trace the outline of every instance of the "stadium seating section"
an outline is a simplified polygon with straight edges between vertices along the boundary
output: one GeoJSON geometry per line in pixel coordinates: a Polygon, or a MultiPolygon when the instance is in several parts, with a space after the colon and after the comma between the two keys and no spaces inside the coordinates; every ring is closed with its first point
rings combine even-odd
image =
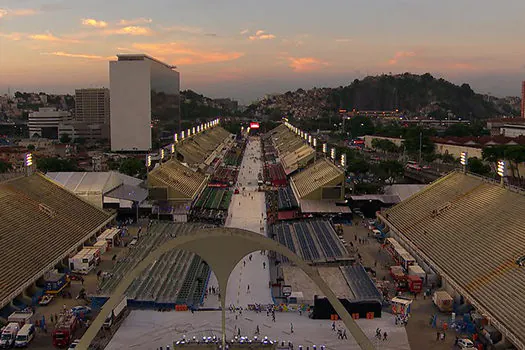
{"type": "Polygon", "coordinates": [[[211,184],[219,184],[227,186],[230,186],[234,184],[237,180],[239,170],[235,168],[227,167],[223,166],[219,166],[212,176],[211,180],[210,181],[211,184]]]}
{"type": "Polygon", "coordinates": [[[0,302],[4,301],[13,292],[39,274],[41,274],[43,269],[55,263],[69,252],[75,249],[91,235],[96,233],[97,228],[110,219],[111,215],[91,205],[40,174],[35,174],[31,176],[13,179],[0,184],[0,248],[2,259],[2,274],[0,288],[0,302]]]}
{"type": "Polygon", "coordinates": [[[179,161],[172,159],[158,166],[148,174],[148,179],[149,187],[164,187],[168,188],[170,194],[168,199],[172,200],[185,199],[190,199],[196,196],[206,180],[205,175],[194,171],[180,163],[179,161]]]}
{"type": "Polygon", "coordinates": [[[278,191],[278,209],[281,210],[290,210],[298,208],[298,204],[293,192],[289,186],[287,187],[279,188],[278,191]]]}
{"type": "Polygon", "coordinates": [[[525,269],[516,264],[517,259],[525,254],[525,196],[474,176],[457,172],[454,172],[435,182],[406,200],[381,214],[388,225],[403,236],[443,274],[454,281],[468,294],[464,296],[483,305],[491,318],[500,322],[512,334],[525,344],[525,295],[522,290],[525,283],[525,269]]]}
{"type": "Polygon", "coordinates": [[[269,132],[274,145],[278,152],[279,157],[285,172],[288,175],[295,171],[299,168],[305,166],[310,160],[314,158],[315,150],[305,143],[305,140],[300,137],[287,128],[283,123],[269,132]]]}
{"type": "Polygon", "coordinates": [[[221,127],[215,127],[202,133],[198,134],[179,142],[177,146],[177,151],[183,158],[183,162],[187,163],[192,166],[204,163],[209,156],[219,147],[230,134],[221,127]]]}
{"type": "Polygon", "coordinates": [[[305,198],[315,191],[336,181],[344,181],[344,172],[332,163],[324,158],[322,158],[301,171],[292,176],[291,180],[296,189],[300,199],[305,198]]]}
{"type": "Polygon", "coordinates": [[[340,266],[340,269],[353,295],[353,300],[358,301],[368,301],[375,300],[381,302],[382,300],[382,296],[367,272],[361,264],[357,264],[353,266],[340,266]]]}
{"type": "MultiPolygon", "coordinates": [[[[194,254],[183,250],[174,250],[162,255],[156,263],[151,265],[131,284],[126,293],[127,297],[134,302],[148,304],[149,306],[175,304],[195,305],[199,304],[204,292],[206,282],[209,276],[210,268],[201,258],[194,254]]],[[[110,295],[123,277],[137,264],[153,251],[165,242],[177,236],[187,234],[195,230],[206,227],[200,224],[183,224],[164,222],[158,222],[151,225],[144,239],[139,239],[138,244],[129,250],[127,255],[119,259],[111,272],[111,277],[102,279],[100,295],[110,295]]]]}
{"type": "Polygon", "coordinates": [[[265,182],[269,182],[273,186],[287,186],[287,180],[286,175],[283,168],[281,164],[270,164],[265,166],[263,171],[264,177],[265,182]]]}
{"type": "MultiPolygon", "coordinates": [[[[328,221],[320,220],[308,220],[308,221],[280,223],[269,226],[269,236],[284,245],[307,261],[329,261],[346,256],[347,252],[340,242],[332,226],[328,221]]],[[[289,260],[281,256],[282,261],[286,262],[289,260]]]]}

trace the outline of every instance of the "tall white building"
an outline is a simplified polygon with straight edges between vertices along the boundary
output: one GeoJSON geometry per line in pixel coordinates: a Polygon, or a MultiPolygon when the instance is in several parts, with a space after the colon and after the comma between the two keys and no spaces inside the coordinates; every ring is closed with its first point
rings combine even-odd
{"type": "Polygon", "coordinates": [[[174,67],[143,54],[122,54],[117,56],[119,60],[110,62],[110,129],[111,151],[149,151],[152,146],[152,130],[158,121],[178,125],[180,121],[180,77],[179,72],[175,71],[174,67]]]}
{"type": "Polygon", "coordinates": [[[28,119],[29,136],[32,137],[55,139],[59,139],[59,124],[71,121],[71,113],[66,111],[58,111],[54,108],[39,108],[39,111],[30,113],[28,119]]]}

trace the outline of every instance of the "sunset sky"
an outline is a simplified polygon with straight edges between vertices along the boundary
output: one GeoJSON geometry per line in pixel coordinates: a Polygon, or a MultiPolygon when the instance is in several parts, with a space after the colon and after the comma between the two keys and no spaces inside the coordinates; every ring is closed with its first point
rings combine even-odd
{"type": "Polygon", "coordinates": [[[267,93],[282,92],[289,89],[345,85],[368,74],[409,72],[420,73],[429,72],[457,83],[468,82],[475,90],[499,96],[520,94],[520,80],[525,80],[525,0],[327,0],[321,1],[301,0],[85,0],[0,0],[0,94],[10,90],[41,91],[64,93],[83,87],[108,86],[108,62],[118,53],[144,53],[177,66],[181,74],[182,89],[190,88],[213,97],[234,97],[246,103],[267,93]]]}

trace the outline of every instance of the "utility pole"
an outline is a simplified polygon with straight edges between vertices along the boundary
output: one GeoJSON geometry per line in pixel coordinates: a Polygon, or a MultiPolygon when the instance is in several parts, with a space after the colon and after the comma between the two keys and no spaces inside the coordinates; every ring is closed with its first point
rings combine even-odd
{"type": "Polygon", "coordinates": [[[422,132],[420,132],[419,139],[420,143],[419,144],[419,163],[421,163],[422,157],[422,132]]]}

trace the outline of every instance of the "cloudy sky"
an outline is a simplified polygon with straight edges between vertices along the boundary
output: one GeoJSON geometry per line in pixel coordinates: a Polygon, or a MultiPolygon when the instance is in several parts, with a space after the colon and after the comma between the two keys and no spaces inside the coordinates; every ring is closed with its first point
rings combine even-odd
{"type": "Polygon", "coordinates": [[[499,96],[520,94],[520,80],[525,80],[525,0],[315,0],[67,0],[0,0],[0,92],[11,90],[70,92],[79,87],[108,86],[108,61],[114,59],[116,53],[145,53],[177,66],[181,74],[182,88],[191,88],[213,97],[232,97],[248,102],[269,93],[280,92],[301,87],[346,85],[354,79],[370,74],[409,72],[420,73],[429,72],[457,83],[468,82],[475,90],[499,96]]]}

